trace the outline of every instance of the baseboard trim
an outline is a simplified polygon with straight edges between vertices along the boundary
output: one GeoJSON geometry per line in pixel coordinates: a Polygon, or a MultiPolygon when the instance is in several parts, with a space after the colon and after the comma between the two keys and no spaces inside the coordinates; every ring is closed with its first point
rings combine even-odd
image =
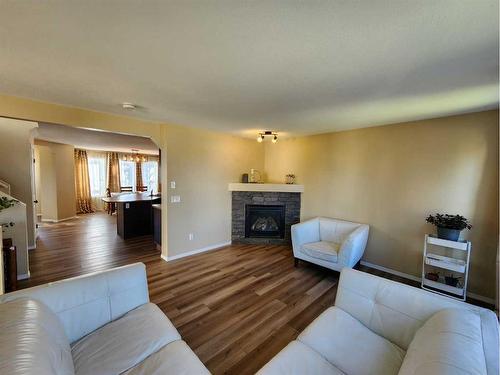
{"type": "Polygon", "coordinates": [[[69,220],[76,219],[79,217],[75,216],[71,216],[73,217],[69,217],[61,219],[41,219],[42,222],[53,223],[57,223],[69,220]]]}
{"type": "MultiPolygon", "coordinates": [[[[361,260],[360,263],[365,266],[385,272],[401,277],[412,280],[412,281],[421,282],[421,278],[410,274],[405,273],[372,263],[365,261],[361,260]]],[[[467,296],[477,300],[483,302],[493,305],[495,305],[495,301],[494,299],[470,292],[467,292],[467,296]]]]}
{"type": "Polygon", "coordinates": [[[18,281],[21,280],[29,279],[30,278],[30,274],[29,270],[27,274],[25,274],[17,275],[17,279],[18,281]]]}
{"type": "Polygon", "coordinates": [[[161,255],[161,258],[166,261],[171,261],[182,258],[191,256],[210,251],[222,248],[231,245],[231,241],[221,243],[205,247],[187,252],[172,256],[167,256],[161,255]]]}
{"type": "Polygon", "coordinates": [[[412,281],[421,282],[421,278],[410,274],[405,273],[372,263],[361,260],[360,263],[365,266],[379,270],[385,272],[401,277],[412,280],[412,281]]]}

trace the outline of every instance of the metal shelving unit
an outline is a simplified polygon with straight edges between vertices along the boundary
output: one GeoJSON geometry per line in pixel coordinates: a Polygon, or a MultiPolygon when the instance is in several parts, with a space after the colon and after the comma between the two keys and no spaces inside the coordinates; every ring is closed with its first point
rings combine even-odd
{"type": "Polygon", "coordinates": [[[436,293],[460,300],[465,301],[467,286],[471,247],[471,241],[453,241],[440,239],[432,235],[425,235],[425,239],[422,272],[422,288],[436,293]],[[443,273],[453,275],[459,274],[462,281],[461,285],[454,286],[446,284],[444,276],[440,276],[437,281],[426,278],[426,274],[431,270],[443,273]]]}

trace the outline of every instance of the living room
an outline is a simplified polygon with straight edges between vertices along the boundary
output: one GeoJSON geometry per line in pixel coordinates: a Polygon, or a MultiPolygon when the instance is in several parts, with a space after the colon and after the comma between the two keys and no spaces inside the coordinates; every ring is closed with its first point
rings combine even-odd
{"type": "MultiPolygon", "coordinates": [[[[397,282],[409,296],[409,285],[419,293],[408,301],[388,284],[373,298],[412,316],[401,304],[426,311],[425,322],[431,317],[430,304],[498,311],[499,172],[498,53],[498,5],[495,1],[426,3],[390,1],[372,4],[269,2],[227,4],[218,1],[156,4],[71,4],[31,3],[9,3],[0,17],[5,42],[0,77],[0,156],[13,162],[0,165],[0,179],[10,183],[12,196],[25,204],[26,248],[26,269],[17,271],[22,295],[38,285],[99,271],[131,272],[130,281],[146,277],[131,263],[144,262],[147,284],[134,308],[153,302],[187,346],[180,351],[189,358],[183,363],[172,362],[171,373],[203,373],[272,373],[399,373],[410,352],[411,340],[424,323],[400,336],[382,314],[379,327],[355,314],[365,308],[360,300],[349,306],[342,285],[374,274],[397,282]],[[70,220],[39,229],[53,248],[36,241],[36,222],[31,179],[33,131],[43,124],[56,124],[80,130],[93,130],[150,138],[161,150],[160,172],[161,210],[161,248],[155,248],[152,236],[121,241],[115,232],[89,225],[85,237],[72,229],[70,220]],[[390,367],[372,367],[385,361],[366,358],[368,368],[358,368],[307,342],[304,335],[335,304],[363,323],[364,327],[398,349],[390,367]],[[461,215],[459,247],[467,248],[467,257],[458,261],[464,276],[448,270],[427,270],[428,239],[439,233],[428,216],[438,214],[461,215]],[[341,245],[348,237],[333,220],[354,224],[350,231],[365,232],[354,246],[359,253],[347,256],[341,245]],[[58,241],[67,248],[59,265],[47,268],[40,255],[60,247],[58,241]],[[263,222],[246,224],[250,207],[274,209],[263,222]],[[419,290],[428,277],[443,281],[444,289],[462,294],[419,290]],[[295,253],[299,238],[309,236],[314,222],[319,238],[299,244],[309,252],[295,253]],[[321,242],[322,230],[333,233],[326,247],[303,247],[307,243],[321,242]],[[31,31],[19,27],[19,18],[34,26],[31,31]],[[72,247],[85,257],[72,257],[72,247]]],[[[60,317],[70,343],[75,373],[154,373],[151,360],[180,339],[146,352],[119,370],[105,368],[117,353],[109,349],[93,368],[89,359],[76,356],[92,333],[123,321],[114,317],[105,325],[92,318],[92,329],[60,317]]],[[[354,349],[352,340],[339,331],[331,342],[338,352],[354,349]]],[[[0,369],[32,373],[13,359],[2,361],[0,369]]],[[[490,341],[481,373],[495,373],[490,341]]],[[[466,372],[478,357],[474,350],[459,365],[466,372]]],[[[13,206],[0,212],[1,224],[10,223],[13,206]]],[[[412,373],[448,373],[441,367],[412,373]]],[[[13,298],[6,294],[1,305],[7,309],[13,298]]],[[[92,289],[100,290],[98,280],[88,279],[92,289]]]]}

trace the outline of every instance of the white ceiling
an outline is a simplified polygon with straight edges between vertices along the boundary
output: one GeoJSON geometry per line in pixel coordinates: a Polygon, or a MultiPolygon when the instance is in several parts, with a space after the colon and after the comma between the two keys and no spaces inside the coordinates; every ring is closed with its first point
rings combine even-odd
{"type": "Polygon", "coordinates": [[[257,130],[270,129],[292,134],[307,134],[369,126],[498,108],[498,0],[431,0],[309,1],[287,0],[248,1],[236,0],[137,1],[65,0],[43,1],[34,0],[14,1],[0,0],[0,92],[99,111],[123,114],[120,102],[131,102],[143,107],[130,115],[146,119],[221,130],[254,136],[257,130]]]}
{"type": "Polygon", "coordinates": [[[71,145],[82,149],[93,150],[110,151],[130,153],[134,150],[142,154],[150,154],[159,155],[159,150],[157,145],[149,138],[109,132],[78,128],[63,125],[39,123],[34,136],[35,139],[71,145]]]}

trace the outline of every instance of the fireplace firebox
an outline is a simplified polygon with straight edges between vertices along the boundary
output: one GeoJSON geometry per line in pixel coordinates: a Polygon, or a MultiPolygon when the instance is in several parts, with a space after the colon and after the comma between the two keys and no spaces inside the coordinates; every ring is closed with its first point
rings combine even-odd
{"type": "Polygon", "coordinates": [[[285,235],[285,205],[261,205],[247,204],[245,207],[245,238],[259,238],[284,239],[285,235]]]}

